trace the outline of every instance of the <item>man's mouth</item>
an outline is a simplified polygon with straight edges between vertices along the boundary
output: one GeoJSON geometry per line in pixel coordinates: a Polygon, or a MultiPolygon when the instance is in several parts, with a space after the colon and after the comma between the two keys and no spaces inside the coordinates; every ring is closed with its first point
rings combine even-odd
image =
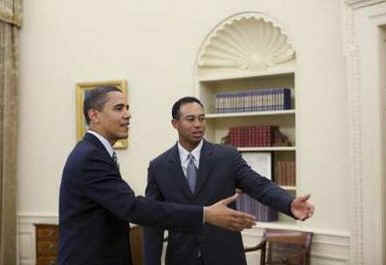
{"type": "Polygon", "coordinates": [[[198,137],[202,136],[203,134],[203,132],[201,131],[197,131],[199,132],[193,132],[193,136],[198,137]]]}
{"type": "Polygon", "coordinates": [[[123,123],[125,124],[121,124],[121,127],[129,128],[130,123],[123,123]]]}

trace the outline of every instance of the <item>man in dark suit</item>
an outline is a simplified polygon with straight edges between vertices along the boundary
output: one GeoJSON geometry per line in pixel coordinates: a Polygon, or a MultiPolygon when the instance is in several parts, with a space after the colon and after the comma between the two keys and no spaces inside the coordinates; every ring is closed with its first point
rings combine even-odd
{"type": "Polygon", "coordinates": [[[135,197],[134,192],[121,177],[112,145],[119,139],[127,138],[130,116],[126,99],[118,88],[112,87],[103,87],[94,89],[86,93],[84,105],[84,115],[89,126],[89,130],[84,137],[76,146],[68,157],[64,169],[60,188],[59,225],[60,232],[58,261],[60,265],[131,265],[131,260],[129,250],[129,243],[128,230],[129,222],[145,225],[161,227],[181,232],[200,232],[205,222],[237,231],[250,227],[255,223],[252,217],[226,207],[235,197],[224,200],[208,207],[181,205],[170,203],[162,203],[150,200],[143,197],[135,197]]]}
{"type": "MultiPolygon", "coordinates": [[[[156,200],[168,202],[183,203],[187,205],[207,205],[233,194],[237,188],[263,203],[292,217],[304,220],[312,215],[314,210],[313,204],[308,201],[309,196],[292,198],[287,192],[252,170],[242,158],[236,149],[207,142],[203,137],[205,130],[205,117],[202,103],[198,99],[191,97],[186,97],[177,101],[172,108],[172,125],[178,131],[179,139],[177,144],[151,162],[148,171],[148,182],[146,190],[146,197],[156,200]]],[[[246,261],[240,232],[229,231],[207,224],[200,233],[183,234],[178,231],[169,231],[166,255],[166,265],[245,265],[246,261]]],[[[164,231],[162,229],[145,227],[145,265],[160,265],[160,259],[162,251],[164,231]]]]}

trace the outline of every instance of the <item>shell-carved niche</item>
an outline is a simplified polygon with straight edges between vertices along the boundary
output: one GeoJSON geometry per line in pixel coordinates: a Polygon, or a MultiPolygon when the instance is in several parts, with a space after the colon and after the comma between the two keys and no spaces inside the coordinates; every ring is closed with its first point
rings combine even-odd
{"type": "Polygon", "coordinates": [[[242,75],[242,76],[270,71],[281,66],[288,66],[295,61],[295,51],[281,27],[268,18],[258,13],[244,13],[232,17],[221,23],[210,33],[204,42],[200,50],[198,60],[198,71],[199,77],[208,77],[220,74],[223,76],[232,75],[242,75]]]}

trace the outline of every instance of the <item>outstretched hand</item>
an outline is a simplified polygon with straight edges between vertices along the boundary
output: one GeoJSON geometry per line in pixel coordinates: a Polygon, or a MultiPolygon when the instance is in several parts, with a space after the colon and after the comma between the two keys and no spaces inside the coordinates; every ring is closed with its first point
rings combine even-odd
{"type": "Polygon", "coordinates": [[[254,226],[256,222],[255,217],[249,214],[237,211],[227,207],[228,204],[236,200],[238,196],[237,192],[235,195],[219,201],[211,206],[205,207],[204,206],[205,223],[209,223],[220,227],[234,231],[241,231],[246,228],[250,228],[254,226]]]}
{"type": "Polygon", "coordinates": [[[291,204],[291,211],[294,216],[298,219],[303,221],[309,218],[313,215],[315,208],[313,204],[309,199],[311,195],[309,194],[304,196],[300,196],[294,199],[291,204]]]}

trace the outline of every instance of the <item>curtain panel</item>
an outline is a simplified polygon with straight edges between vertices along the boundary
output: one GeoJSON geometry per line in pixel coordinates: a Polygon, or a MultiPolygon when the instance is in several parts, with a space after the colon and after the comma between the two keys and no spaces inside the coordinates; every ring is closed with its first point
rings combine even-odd
{"type": "Polygon", "coordinates": [[[22,16],[22,0],[0,0],[0,21],[16,26],[20,27],[21,26],[22,16]]]}
{"type": "Polygon", "coordinates": [[[21,0],[0,0],[0,265],[16,265],[17,259],[17,250],[16,241],[17,233],[16,200],[17,196],[16,189],[16,172],[17,166],[16,162],[17,154],[17,125],[18,103],[19,39],[19,29],[21,25],[21,0]]]}

